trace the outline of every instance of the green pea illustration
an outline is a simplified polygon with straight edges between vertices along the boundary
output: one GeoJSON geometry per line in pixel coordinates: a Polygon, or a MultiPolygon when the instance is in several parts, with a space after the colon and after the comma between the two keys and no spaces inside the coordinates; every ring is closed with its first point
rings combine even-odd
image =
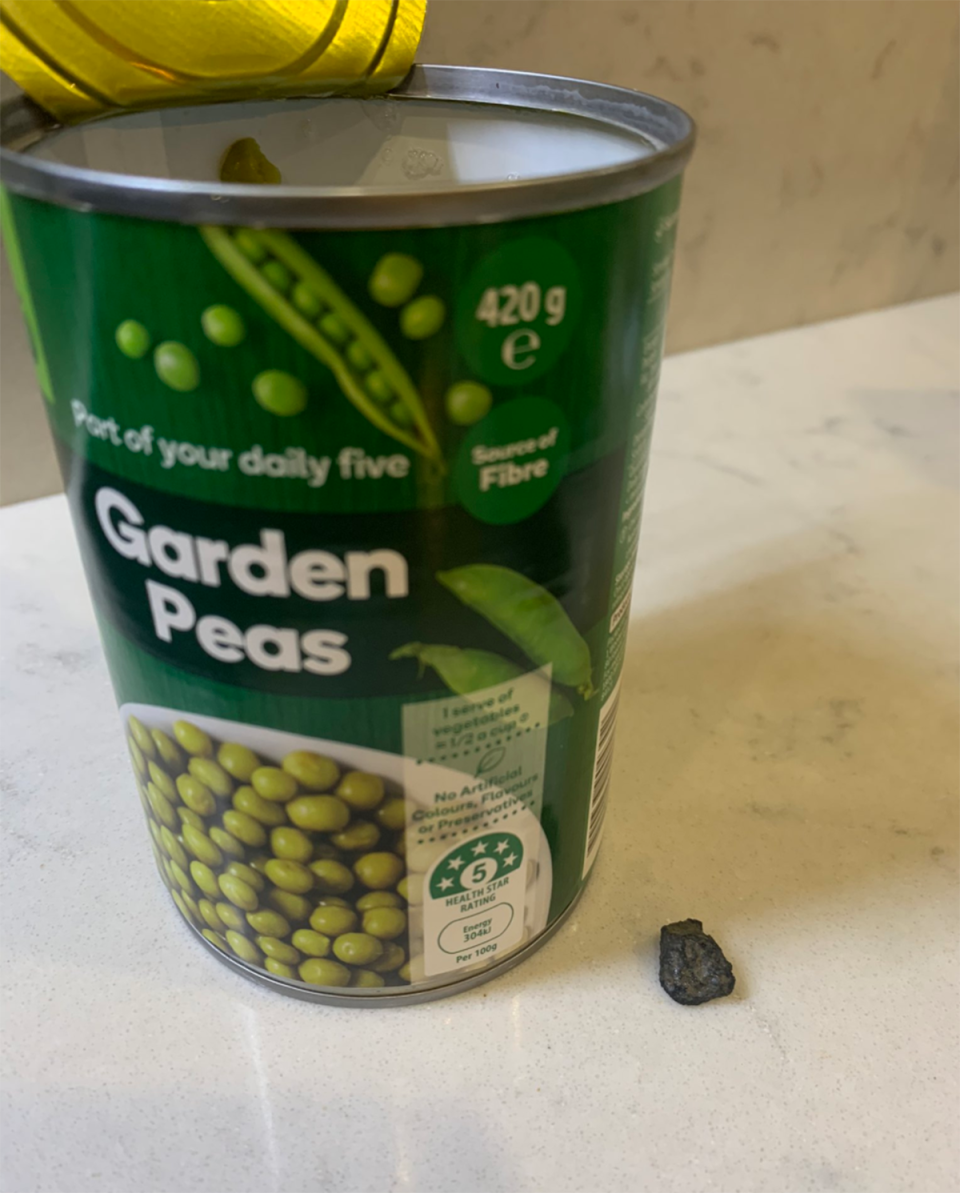
{"type": "Polygon", "coordinates": [[[413,300],[404,307],[400,314],[400,329],[407,338],[414,340],[421,340],[431,337],[439,331],[445,321],[446,307],[442,300],[435,296],[425,295],[413,300]]]}
{"type": "Polygon", "coordinates": [[[338,315],[332,312],[328,312],[319,321],[317,326],[322,333],[336,345],[342,347],[349,343],[351,336],[350,328],[338,315]]]}
{"type": "Polygon", "coordinates": [[[277,290],[284,294],[290,290],[293,279],[289,271],[280,261],[271,260],[263,265],[261,272],[263,277],[277,290]]]}
{"type": "Polygon", "coordinates": [[[234,245],[247,260],[254,264],[258,264],[267,258],[269,252],[252,229],[241,228],[236,230],[233,241],[234,245]]]}
{"type": "MultiPolygon", "coordinates": [[[[371,398],[380,405],[392,404],[394,400],[394,392],[386,376],[379,370],[373,370],[364,378],[364,388],[371,398]]],[[[396,412],[390,411],[395,416],[396,412]]]]}
{"type": "Polygon", "coordinates": [[[396,425],[403,428],[407,428],[413,426],[413,416],[405,404],[398,400],[389,406],[389,412],[392,419],[396,425]]]}
{"type": "Polygon", "coordinates": [[[208,306],[201,315],[201,324],[203,332],[210,341],[221,347],[234,347],[245,339],[246,330],[242,317],[231,307],[221,304],[208,306]]]}
{"type": "Polygon", "coordinates": [[[154,364],[156,372],[161,381],[170,388],[180,392],[190,392],[196,389],[200,381],[199,365],[194,355],[184,344],[174,341],[164,341],[154,351],[154,364]]]}
{"type": "Polygon", "coordinates": [[[483,419],[492,407],[492,393],[485,385],[471,381],[460,381],[449,387],[445,395],[445,408],[450,421],[461,426],[470,426],[483,419]]]}
{"type": "Polygon", "coordinates": [[[545,589],[520,573],[498,565],[476,564],[438,573],[436,579],[464,604],[481,615],[521,649],[538,666],[552,665],[554,681],[576,688],[586,700],[595,693],[592,681],[592,666],[589,648],[560,603],[545,589]]]}
{"type": "Polygon", "coordinates": [[[253,395],[260,406],[270,413],[280,417],[291,417],[302,413],[307,404],[307,391],[303,383],[291,375],[280,370],[270,369],[257,375],[252,384],[253,395]]]}
{"type": "Polygon", "coordinates": [[[141,323],[131,318],[122,322],[117,328],[115,334],[115,341],[121,352],[132,359],[139,359],[146,355],[151,346],[151,337],[146,327],[141,323]]]}
{"type": "Polygon", "coordinates": [[[360,340],[356,339],[349,343],[346,350],[346,356],[348,361],[357,371],[361,373],[371,369],[374,363],[374,357],[369,350],[360,340]]]}
{"type": "MultiPolygon", "coordinates": [[[[494,653],[483,650],[442,645],[431,645],[414,642],[397,648],[390,655],[391,660],[410,658],[416,659],[422,668],[431,667],[451,691],[459,695],[467,695],[517,679],[524,674],[523,670],[510,660],[494,653]]],[[[549,724],[573,715],[573,706],[564,694],[552,688],[549,699],[549,724]]]]}
{"type": "MultiPolygon", "coordinates": [[[[443,457],[417,387],[380,334],[312,256],[293,237],[278,231],[206,226],[200,230],[205,243],[227,272],[291,337],[332,372],[342,393],[371,424],[443,469],[443,457]],[[384,382],[368,381],[375,374],[384,382]]],[[[445,317],[444,303],[432,295],[410,301],[400,313],[401,330],[411,338],[420,339],[437,332],[445,317]]],[[[287,416],[301,411],[300,397],[292,398],[286,386],[279,397],[261,380],[256,400],[272,413],[287,416]]]]}
{"type": "Polygon", "coordinates": [[[399,307],[412,298],[423,276],[423,268],[420,262],[408,255],[400,253],[389,253],[381,257],[374,268],[369,281],[369,293],[374,300],[385,307],[399,307]]]}
{"type": "Polygon", "coordinates": [[[298,312],[312,320],[320,316],[324,308],[323,303],[318,294],[306,283],[298,281],[294,286],[291,296],[291,302],[298,312]]]}

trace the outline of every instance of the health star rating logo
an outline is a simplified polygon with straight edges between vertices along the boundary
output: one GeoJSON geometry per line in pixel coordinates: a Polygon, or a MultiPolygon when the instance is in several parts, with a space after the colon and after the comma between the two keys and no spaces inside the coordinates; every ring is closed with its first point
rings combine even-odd
{"type": "Polygon", "coordinates": [[[430,878],[429,889],[431,898],[445,898],[465,892],[478,890],[518,869],[524,858],[524,847],[520,838],[509,832],[495,832],[484,834],[455,846],[446,857],[439,860],[430,878]]]}
{"type": "MultiPolygon", "coordinates": [[[[467,859],[457,855],[448,859],[444,867],[457,872],[467,863],[467,859]]],[[[474,845],[471,851],[474,856],[486,855],[488,847],[487,841],[481,840],[474,845]]],[[[503,838],[494,847],[494,853],[501,855],[510,848],[510,842],[503,838]]],[[[517,858],[512,854],[507,858],[503,859],[505,864],[512,864],[517,858]]]]}

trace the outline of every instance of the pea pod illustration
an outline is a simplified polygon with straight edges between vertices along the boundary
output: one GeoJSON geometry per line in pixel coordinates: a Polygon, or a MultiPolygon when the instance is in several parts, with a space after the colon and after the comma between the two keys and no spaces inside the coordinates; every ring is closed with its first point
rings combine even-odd
{"type": "Polygon", "coordinates": [[[227,271],[302,347],[332,371],[344,396],[377,428],[443,468],[441,452],[416,386],[382,337],[314,259],[288,235],[275,231],[228,227],[205,226],[200,229],[204,241],[227,271]]]}
{"type": "MultiPolygon", "coordinates": [[[[398,648],[391,653],[390,660],[413,658],[419,662],[421,675],[426,666],[432,668],[451,691],[459,695],[467,695],[517,679],[526,673],[512,661],[494,653],[478,649],[412,642],[398,648]]],[[[573,715],[573,706],[565,696],[551,687],[549,711],[549,725],[573,715]]]]}
{"type": "Polygon", "coordinates": [[[464,604],[479,613],[519,647],[538,666],[552,665],[553,680],[576,688],[586,700],[595,693],[592,681],[592,666],[589,648],[558,601],[545,589],[520,573],[498,565],[476,564],[437,573],[437,579],[464,604]]]}

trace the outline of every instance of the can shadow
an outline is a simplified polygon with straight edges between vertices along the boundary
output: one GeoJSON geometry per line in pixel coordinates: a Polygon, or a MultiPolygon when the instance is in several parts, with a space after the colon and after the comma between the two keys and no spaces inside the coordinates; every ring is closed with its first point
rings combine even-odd
{"type": "Polygon", "coordinates": [[[753,980],[736,960],[753,935],[785,925],[814,949],[819,920],[839,905],[854,911],[864,892],[878,883],[905,908],[938,898],[956,865],[957,686],[952,660],[933,656],[928,643],[912,652],[909,626],[897,626],[888,606],[878,616],[869,590],[848,592],[829,559],[763,577],[751,584],[635,619],[624,675],[614,772],[604,841],[591,883],[569,923],[544,950],[504,979],[512,985],[556,981],[572,968],[588,968],[601,983],[605,969],[632,964],[640,981],[656,980],[659,927],[673,920],[698,917],[727,950],[739,978],[735,998],[747,997],[753,980]]]}

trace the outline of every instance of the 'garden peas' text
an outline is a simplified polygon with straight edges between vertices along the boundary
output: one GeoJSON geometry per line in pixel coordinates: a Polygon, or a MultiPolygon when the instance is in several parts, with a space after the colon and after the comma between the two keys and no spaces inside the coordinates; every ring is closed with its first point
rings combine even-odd
{"type": "MultiPolygon", "coordinates": [[[[196,535],[161,524],[149,526],[135,503],[114,487],[104,486],[97,490],[94,503],[97,521],[106,542],[123,558],[159,572],[166,578],[215,589],[230,583],[247,596],[285,598],[295,595],[312,602],[370,600],[375,585],[390,600],[409,596],[409,569],[405,557],[395,550],[347,551],[341,556],[322,549],[308,549],[289,556],[283,531],[261,528],[258,542],[231,545],[227,540],[196,535]]],[[[144,582],[155,636],[162,642],[171,643],[175,633],[193,633],[205,654],[218,661],[232,664],[246,659],[267,671],[307,672],[324,676],[341,675],[352,664],[345,633],[327,629],[298,630],[260,623],[243,629],[228,618],[209,614],[198,617],[194,604],[178,587],[149,578],[144,582]]]]}

